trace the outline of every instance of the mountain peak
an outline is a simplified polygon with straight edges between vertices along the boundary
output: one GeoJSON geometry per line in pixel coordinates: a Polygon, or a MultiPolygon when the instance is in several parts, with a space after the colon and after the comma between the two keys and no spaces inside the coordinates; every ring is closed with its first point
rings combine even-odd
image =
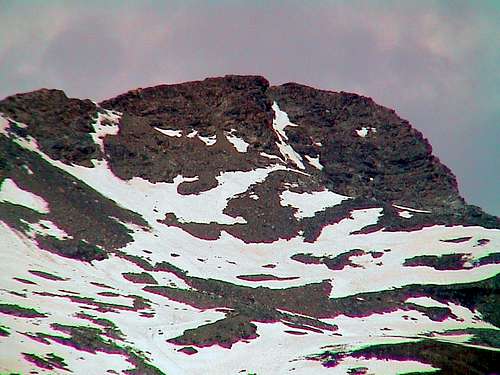
{"type": "Polygon", "coordinates": [[[135,89],[96,104],[89,100],[69,99],[62,91],[45,89],[9,97],[0,102],[0,111],[14,120],[28,125],[23,131],[37,140],[42,150],[57,160],[92,167],[91,159],[103,159],[102,151],[92,139],[92,123],[100,111],[109,110],[124,113],[118,133],[103,140],[112,171],[126,180],[139,175],[152,182],[170,182],[179,174],[195,177],[202,167],[206,180],[201,179],[194,192],[216,186],[215,178],[220,172],[265,166],[281,158],[283,163],[298,167],[288,155],[283,155],[284,148],[290,148],[300,160],[300,167],[320,183],[344,195],[376,200],[390,204],[400,204],[453,216],[467,216],[467,206],[459,194],[455,175],[432,154],[432,147],[422,134],[397,115],[394,110],[378,105],[370,98],[351,93],[320,90],[294,82],[272,87],[263,76],[226,75],[197,81],[135,89]],[[277,108],[285,114],[289,124],[280,135],[273,126],[277,108]],[[237,138],[245,148],[245,153],[240,152],[227,141],[237,138]],[[163,137],[160,132],[183,135],[179,137],[163,137]],[[190,148],[190,154],[181,154],[175,150],[190,148]]]}
{"type": "Polygon", "coordinates": [[[441,368],[446,373],[495,372],[494,351],[499,320],[494,308],[498,303],[498,255],[500,220],[465,202],[459,195],[455,175],[432,154],[432,148],[423,135],[393,111],[357,94],[320,90],[293,82],[271,87],[264,77],[231,75],[198,81],[136,89],[99,103],[67,97],[62,91],[44,89],[0,100],[0,238],[6,249],[0,267],[1,299],[0,354],[0,371],[19,372],[44,371],[86,373],[116,372],[142,374],[185,373],[313,373],[335,367],[349,374],[383,360],[377,373],[387,373],[389,368],[409,372],[441,368]],[[464,334],[469,335],[471,345],[464,344],[464,334]]]}

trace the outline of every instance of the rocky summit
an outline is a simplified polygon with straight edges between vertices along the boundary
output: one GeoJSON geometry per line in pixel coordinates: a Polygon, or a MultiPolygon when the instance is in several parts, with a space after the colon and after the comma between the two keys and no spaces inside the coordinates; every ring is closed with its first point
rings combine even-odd
{"type": "Polygon", "coordinates": [[[137,89],[99,103],[71,98],[59,90],[45,89],[7,97],[0,102],[0,368],[2,374],[359,374],[500,374],[500,307],[499,302],[500,220],[465,202],[459,192],[454,174],[433,155],[431,145],[410,123],[371,99],[357,94],[319,90],[295,83],[273,86],[260,76],[227,76],[199,81],[137,89]]]}

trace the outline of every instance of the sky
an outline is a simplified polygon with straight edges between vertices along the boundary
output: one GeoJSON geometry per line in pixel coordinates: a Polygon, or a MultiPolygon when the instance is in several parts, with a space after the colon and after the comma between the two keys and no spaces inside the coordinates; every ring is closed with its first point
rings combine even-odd
{"type": "Polygon", "coordinates": [[[296,82],[327,90],[356,92],[371,97],[380,104],[393,108],[426,136],[433,146],[434,154],[456,174],[461,192],[469,203],[481,206],[487,212],[500,216],[500,0],[441,1],[421,0],[390,1],[378,0],[296,1],[250,0],[112,1],[0,0],[0,97],[45,87],[63,89],[68,96],[103,100],[134,88],[166,83],[175,83],[228,74],[256,74],[265,76],[272,84],[296,82]]]}

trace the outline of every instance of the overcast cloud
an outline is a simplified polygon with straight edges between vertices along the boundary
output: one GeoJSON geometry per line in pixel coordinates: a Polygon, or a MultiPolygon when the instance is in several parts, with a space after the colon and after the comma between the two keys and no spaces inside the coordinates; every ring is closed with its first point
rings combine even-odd
{"type": "Polygon", "coordinates": [[[469,202],[483,207],[486,211],[500,216],[500,200],[498,196],[500,177],[500,2],[492,0],[468,1],[339,1],[103,1],[16,1],[0,0],[0,97],[44,87],[64,89],[69,96],[101,100],[137,87],[179,82],[226,74],[261,74],[275,84],[294,81],[324,89],[351,91],[373,97],[379,103],[393,108],[429,138],[436,154],[458,176],[461,192],[469,202]]]}

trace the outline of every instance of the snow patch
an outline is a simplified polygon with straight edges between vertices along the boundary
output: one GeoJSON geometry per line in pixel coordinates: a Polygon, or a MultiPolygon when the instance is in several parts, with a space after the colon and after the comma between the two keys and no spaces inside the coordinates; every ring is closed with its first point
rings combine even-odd
{"type": "Polygon", "coordinates": [[[260,152],[260,155],[265,157],[269,159],[276,159],[282,161],[284,160],[280,157],[276,155],[268,154],[264,152],[260,152]]]}
{"type": "Polygon", "coordinates": [[[29,175],[33,175],[34,173],[29,167],[29,166],[25,164],[23,165],[22,166],[22,167],[29,175]]]}
{"type": "Polygon", "coordinates": [[[121,206],[141,214],[150,223],[156,223],[156,220],[164,218],[165,213],[172,212],[182,221],[187,222],[233,224],[246,222],[242,217],[235,218],[222,213],[229,199],[244,192],[253,184],[264,181],[268,174],[276,170],[285,170],[285,166],[275,165],[246,172],[239,171],[222,173],[216,177],[219,183],[217,187],[196,195],[181,195],[177,193],[177,188],[181,183],[194,181],[198,177],[190,178],[177,176],[172,183],[152,183],[139,177],[135,177],[127,181],[120,179],[113,174],[105,160],[93,160],[94,167],[90,168],[74,165],[68,165],[52,159],[39,150],[36,141],[32,139],[18,141],[20,145],[36,152],[53,165],[71,174],[87,184],[100,193],[116,202],[121,206]],[[205,207],[201,211],[200,207],[205,207]]]}
{"type": "Polygon", "coordinates": [[[58,239],[69,239],[74,237],[68,235],[66,232],[51,221],[47,220],[40,220],[38,223],[28,224],[31,230],[28,234],[33,238],[35,233],[44,236],[52,236],[58,239]]]}
{"type": "Polygon", "coordinates": [[[356,132],[358,136],[363,138],[367,136],[370,131],[374,133],[378,132],[377,131],[377,129],[373,127],[363,127],[360,129],[356,129],[356,132]]]}
{"type": "Polygon", "coordinates": [[[194,130],[188,134],[187,135],[188,138],[194,138],[198,133],[198,131],[194,130]]]}
{"type": "Polygon", "coordinates": [[[10,125],[9,121],[5,118],[1,116],[0,117],[0,134],[8,135],[8,131],[10,127],[10,125]]]}
{"type": "Polygon", "coordinates": [[[154,129],[165,135],[169,136],[170,137],[182,137],[182,132],[181,130],[163,129],[156,127],[154,127],[154,129]]]}
{"type": "Polygon", "coordinates": [[[216,135],[208,136],[204,136],[198,135],[198,138],[208,146],[211,146],[215,144],[217,140],[216,137],[216,135]]]}
{"type": "Polygon", "coordinates": [[[381,359],[371,358],[368,359],[363,357],[359,358],[350,356],[346,356],[339,361],[338,365],[334,367],[330,373],[333,375],[340,374],[349,374],[352,369],[359,368],[366,368],[366,374],[375,374],[394,375],[410,373],[432,373],[440,370],[428,364],[412,360],[381,359]]]}
{"type": "Polygon", "coordinates": [[[426,307],[447,307],[449,306],[445,304],[435,300],[429,297],[410,297],[404,302],[407,303],[411,303],[426,307]]]}
{"type": "Polygon", "coordinates": [[[54,166],[71,174],[105,196],[113,200],[121,206],[141,214],[150,223],[156,223],[156,220],[164,218],[165,213],[172,212],[182,221],[189,222],[207,223],[214,222],[222,224],[233,224],[246,222],[242,217],[235,218],[223,213],[229,199],[246,191],[253,184],[264,181],[268,174],[277,170],[286,170],[283,165],[275,165],[246,172],[238,171],[222,173],[216,177],[219,183],[217,187],[196,195],[181,195],[177,193],[178,186],[183,182],[191,182],[198,177],[188,178],[181,176],[177,176],[172,183],[152,183],[138,176],[126,181],[119,178],[113,174],[105,160],[93,160],[94,167],[90,168],[74,165],[67,165],[59,161],[52,159],[40,151],[35,140],[30,138],[15,140],[20,145],[37,153],[54,166]],[[200,207],[205,207],[201,211],[200,207]]]}
{"type": "Polygon", "coordinates": [[[42,198],[28,191],[22,190],[11,178],[5,178],[0,187],[0,201],[8,202],[26,207],[34,210],[41,213],[49,213],[48,203],[42,198]]]}
{"type": "Polygon", "coordinates": [[[297,193],[286,190],[280,194],[280,202],[282,206],[291,206],[299,210],[294,215],[298,218],[311,217],[315,216],[315,213],[324,210],[325,208],[334,206],[339,204],[344,200],[349,199],[349,197],[345,196],[326,190],[313,192],[297,193]]]}
{"type": "Polygon", "coordinates": [[[0,114],[0,134],[3,134],[9,137],[9,131],[11,123],[13,123],[19,128],[25,129],[29,126],[28,125],[13,120],[9,118],[3,117],[1,113],[0,114]]]}
{"type": "Polygon", "coordinates": [[[98,116],[93,125],[95,132],[91,134],[94,142],[99,145],[101,151],[104,152],[103,139],[108,135],[116,135],[119,131],[119,122],[121,118],[121,113],[116,112],[108,110],[104,110],[104,113],[100,112],[99,111],[98,116]]]}
{"type": "Polygon", "coordinates": [[[403,210],[405,211],[399,211],[398,214],[400,217],[406,218],[410,218],[413,217],[413,213],[412,215],[409,211],[403,210]]]}
{"type": "Polygon", "coordinates": [[[287,137],[284,129],[288,126],[299,126],[296,124],[291,123],[287,114],[287,113],[281,110],[276,102],[274,102],[272,108],[275,114],[273,121],[273,128],[278,137],[279,141],[276,143],[281,153],[287,160],[291,160],[297,167],[301,169],[305,169],[302,158],[286,141],[288,141],[288,137],[287,137]]]}
{"type": "Polygon", "coordinates": [[[322,164],[320,163],[320,159],[318,155],[316,158],[313,158],[308,155],[305,155],[305,157],[311,165],[319,170],[321,170],[324,168],[322,164]]]}
{"type": "Polygon", "coordinates": [[[226,133],[226,137],[231,144],[235,147],[238,152],[243,153],[247,152],[247,151],[249,144],[241,138],[238,137],[233,134],[236,130],[235,129],[231,129],[230,133],[226,133]]]}
{"type": "MultiPolygon", "coordinates": [[[[0,298],[7,303],[18,303],[51,314],[45,319],[19,319],[5,314],[2,323],[9,327],[12,335],[0,341],[0,352],[5,354],[12,368],[26,374],[32,366],[17,362],[21,352],[43,354],[53,352],[63,357],[75,373],[100,373],[109,368],[120,372],[130,367],[122,356],[103,354],[95,355],[53,343],[48,347],[22,336],[19,332],[41,332],[58,335],[50,327],[51,323],[83,325],[74,315],[83,310],[80,304],[61,297],[61,287],[98,301],[131,305],[131,299],[124,296],[133,294],[146,298],[152,303],[147,312],[155,315],[144,319],[137,311],[103,312],[85,309],[98,317],[110,319],[124,332],[126,343],[149,354],[153,363],[170,374],[205,374],[209,367],[214,373],[231,374],[246,369],[247,373],[344,374],[352,367],[367,367],[376,373],[432,370],[414,361],[377,361],[345,356],[335,368],[325,368],[318,362],[304,359],[320,351],[327,345],[349,350],[379,343],[411,341],[408,337],[419,338],[429,332],[470,327],[495,328],[481,321],[477,313],[452,303],[447,305],[458,319],[446,319],[442,322],[433,321],[419,311],[403,311],[352,318],[341,316],[325,322],[339,325],[339,332],[308,332],[304,335],[289,335],[290,328],[280,323],[255,323],[259,337],[248,342],[238,342],[229,350],[216,346],[200,348],[197,354],[190,357],[178,351],[179,347],[165,341],[189,329],[221,318],[223,313],[212,310],[201,310],[143,291],[143,286],[130,283],[122,277],[121,272],[143,272],[135,265],[114,255],[105,260],[88,264],[57,256],[48,252],[40,252],[32,242],[0,223],[0,238],[7,249],[2,260],[0,276],[0,298]],[[37,285],[21,285],[13,277],[35,279],[29,270],[54,271],[67,280],[62,283],[36,278],[37,285]],[[98,295],[104,290],[89,282],[108,284],[119,296],[113,297],[98,295]],[[21,288],[26,298],[7,293],[21,288]],[[37,294],[32,291],[52,293],[60,296],[37,294]]],[[[148,231],[129,225],[134,241],[120,250],[129,255],[142,255],[153,264],[166,260],[195,277],[212,278],[253,287],[263,286],[277,289],[330,280],[333,286],[331,297],[341,297],[361,293],[388,290],[411,284],[448,284],[478,281],[498,274],[498,265],[490,264],[468,270],[442,271],[421,267],[403,267],[404,260],[415,255],[441,255],[456,251],[469,251],[472,242],[456,244],[439,241],[445,238],[472,237],[490,239],[490,243],[473,249],[475,259],[494,251],[500,245],[500,231],[474,227],[455,227],[436,226],[410,232],[389,232],[379,231],[367,234],[350,234],[379,220],[382,209],[352,210],[348,217],[335,224],[325,226],[315,243],[307,243],[300,237],[268,243],[247,244],[223,231],[219,239],[212,241],[201,240],[177,228],[157,223],[156,219],[163,218],[165,212],[173,212],[184,221],[213,222],[220,220],[230,223],[238,219],[222,216],[227,200],[244,192],[256,181],[263,181],[272,170],[290,170],[280,165],[248,172],[223,173],[218,178],[219,186],[196,196],[180,196],[176,190],[180,183],[198,179],[179,176],[173,182],[152,184],[139,178],[124,182],[112,174],[105,161],[95,161],[95,168],[69,166],[49,158],[38,150],[33,139],[19,139],[19,143],[32,149],[53,165],[72,174],[122,206],[142,214],[153,227],[148,231]],[[289,258],[298,253],[333,257],[352,249],[362,249],[367,253],[350,259],[360,267],[347,266],[341,270],[330,270],[323,264],[303,264],[289,258]],[[296,276],[301,278],[277,283],[272,281],[248,282],[237,279],[237,275],[262,273],[262,265],[275,264],[272,273],[281,277],[296,276]],[[384,253],[375,259],[372,251],[384,253]],[[179,255],[170,259],[171,251],[179,255]],[[144,248],[151,252],[145,257],[144,248]]],[[[281,197],[282,204],[296,206],[299,216],[306,217],[332,204],[331,192],[326,191],[307,193],[282,192],[281,197]]],[[[152,276],[162,285],[188,289],[189,285],[172,273],[151,271],[152,276]]],[[[423,297],[409,298],[406,302],[429,306],[438,302],[423,297]]],[[[471,335],[442,336],[437,339],[464,343],[471,335]]],[[[41,221],[33,226],[38,230],[54,230],[47,221],[41,221]]],[[[258,196],[254,193],[249,193],[251,200],[258,196]]]]}
{"type": "Polygon", "coordinates": [[[412,208],[407,207],[394,204],[393,203],[393,207],[403,210],[412,212],[421,213],[431,213],[431,211],[425,210],[423,210],[412,208]]]}

